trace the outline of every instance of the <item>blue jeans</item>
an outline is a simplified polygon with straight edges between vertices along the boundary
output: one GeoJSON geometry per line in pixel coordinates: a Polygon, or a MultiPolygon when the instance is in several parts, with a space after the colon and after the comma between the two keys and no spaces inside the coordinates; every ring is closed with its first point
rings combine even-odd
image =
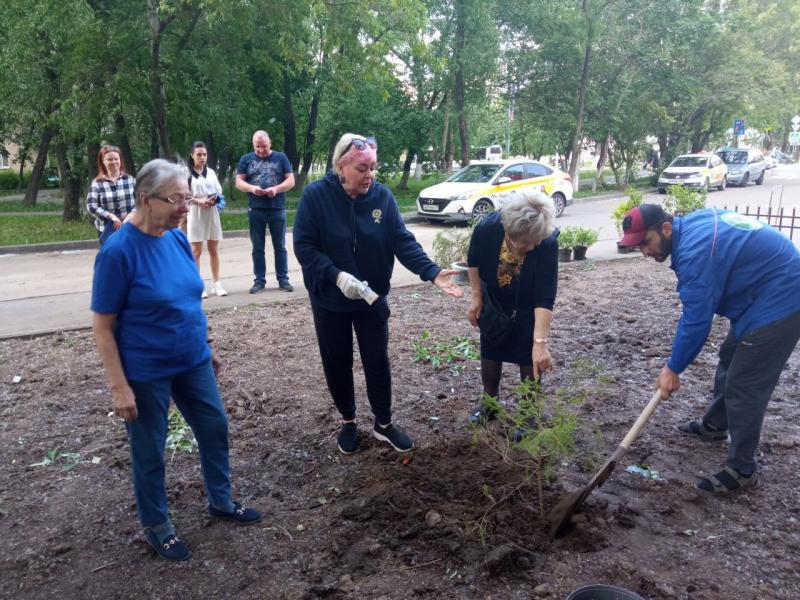
{"type": "Polygon", "coordinates": [[[221,510],[231,510],[231,492],[228,441],[228,421],[219,393],[215,376],[210,361],[177,376],[144,382],[128,381],[134,393],[138,414],[137,419],[126,424],[130,445],[134,493],[141,522],[144,527],[151,528],[169,523],[165,485],[165,466],[164,455],[168,424],[168,410],[171,397],[191,428],[198,443],[201,464],[209,504],[221,510]]]}
{"type": "Polygon", "coordinates": [[[278,282],[288,282],[288,257],[285,244],[286,222],[286,214],[285,209],[269,208],[252,208],[248,209],[254,278],[254,282],[266,284],[265,240],[267,226],[269,228],[275,259],[275,269],[278,282]]]}

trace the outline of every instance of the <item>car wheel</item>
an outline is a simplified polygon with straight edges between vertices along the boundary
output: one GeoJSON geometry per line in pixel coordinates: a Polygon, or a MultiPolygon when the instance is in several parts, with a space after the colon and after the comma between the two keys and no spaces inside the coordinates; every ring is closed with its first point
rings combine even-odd
{"type": "Polygon", "coordinates": [[[755,180],[756,185],[761,185],[764,183],[765,171],[764,169],[758,179],[755,180]]]}
{"type": "Polygon", "coordinates": [[[473,220],[476,222],[480,221],[480,220],[495,209],[492,204],[489,200],[482,199],[477,202],[474,206],[471,215],[473,220]]]}
{"type": "Polygon", "coordinates": [[[724,176],[721,183],[718,187],[719,192],[720,191],[724,191],[726,188],[727,183],[727,179],[726,176],[724,176]]]}
{"type": "Polygon", "coordinates": [[[664,188],[659,187],[658,189],[658,193],[661,194],[666,194],[666,189],[664,188]]]}
{"type": "Polygon", "coordinates": [[[746,187],[749,182],[749,173],[745,173],[742,180],[740,184],[741,187],[746,187]]]}
{"type": "Polygon", "coordinates": [[[427,219],[426,219],[428,223],[435,225],[441,224],[440,221],[441,220],[429,218],[427,219]]]}
{"type": "Polygon", "coordinates": [[[566,200],[564,196],[560,193],[555,193],[551,198],[553,202],[555,210],[556,217],[560,217],[563,213],[565,209],[566,204],[566,200]]]}

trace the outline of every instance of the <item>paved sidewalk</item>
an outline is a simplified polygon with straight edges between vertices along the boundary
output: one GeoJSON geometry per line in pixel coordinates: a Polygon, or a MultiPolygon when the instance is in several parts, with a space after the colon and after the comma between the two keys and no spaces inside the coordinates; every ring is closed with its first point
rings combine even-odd
{"type": "MultiPolygon", "coordinates": [[[[3,285],[0,289],[0,339],[91,327],[90,299],[93,263],[96,250],[96,243],[92,249],[61,250],[38,253],[0,255],[0,271],[3,275],[3,285]]],[[[248,294],[252,281],[250,242],[248,238],[229,238],[223,241],[220,251],[222,282],[229,295],[223,298],[211,297],[203,302],[205,310],[259,303],[263,304],[294,299],[308,300],[300,269],[292,251],[292,234],[287,232],[290,279],[295,288],[293,294],[278,290],[274,275],[271,245],[267,243],[268,282],[266,291],[256,295],[248,294]]],[[[443,228],[427,224],[409,224],[409,227],[429,254],[435,235],[443,228]]],[[[604,239],[589,250],[589,259],[598,260],[627,256],[617,254],[615,243],[612,239],[604,239]]],[[[397,262],[392,280],[393,288],[421,284],[420,279],[397,262]]],[[[201,274],[209,285],[211,283],[207,255],[201,261],[201,274]]]]}

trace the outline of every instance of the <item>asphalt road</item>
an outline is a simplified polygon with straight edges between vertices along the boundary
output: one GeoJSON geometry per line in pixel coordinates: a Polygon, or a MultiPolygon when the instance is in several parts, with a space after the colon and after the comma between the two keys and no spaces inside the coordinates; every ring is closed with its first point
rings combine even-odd
{"type": "MultiPolygon", "coordinates": [[[[94,250],[62,250],[36,254],[0,254],[0,268],[3,284],[0,288],[0,339],[89,327],[92,320],[89,308],[94,250]]],[[[248,290],[252,283],[250,246],[248,238],[231,238],[224,241],[220,249],[222,282],[230,296],[222,298],[212,297],[203,302],[207,310],[258,303],[268,303],[295,298],[307,299],[299,267],[290,249],[289,256],[290,278],[296,289],[292,294],[278,290],[271,267],[272,254],[269,248],[267,261],[270,268],[268,290],[257,295],[249,295],[248,290]]],[[[771,202],[774,208],[780,203],[788,212],[796,208],[800,215],[800,165],[783,165],[768,172],[764,186],[751,184],[746,188],[729,188],[723,192],[712,191],[709,195],[708,206],[750,207],[753,211],[757,205],[764,211],[771,202]]],[[[558,222],[559,226],[577,225],[599,229],[600,241],[588,251],[588,259],[600,260],[636,255],[619,255],[615,247],[618,236],[610,215],[621,196],[600,199],[580,200],[568,208],[558,222]]],[[[433,239],[444,227],[420,222],[410,217],[409,227],[429,253],[433,239]]],[[[397,263],[392,281],[394,287],[419,284],[421,280],[397,263]]],[[[205,256],[201,262],[201,274],[209,282],[208,260],[205,256]]],[[[646,194],[645,201],[658,202],[664,198],[657,193],[646,194]]],[[[287,234],[287,247],[292,248],[291,234],[287,234]]]]}

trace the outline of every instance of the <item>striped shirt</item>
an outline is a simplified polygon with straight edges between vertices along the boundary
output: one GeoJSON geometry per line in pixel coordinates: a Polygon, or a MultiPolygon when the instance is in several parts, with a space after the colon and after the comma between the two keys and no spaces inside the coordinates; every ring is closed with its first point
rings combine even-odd
{"type": "Polygon", "coordinates": [[[135,202],[134,190],[135,178],[123,172],[115,182],[105,178],[92,181],[87,197],[87,211],[95,217],[95,226],[98,231],[102,232],[111,215],[116,215],[122,222],[128,214],[134,210],[135,202]]]}

